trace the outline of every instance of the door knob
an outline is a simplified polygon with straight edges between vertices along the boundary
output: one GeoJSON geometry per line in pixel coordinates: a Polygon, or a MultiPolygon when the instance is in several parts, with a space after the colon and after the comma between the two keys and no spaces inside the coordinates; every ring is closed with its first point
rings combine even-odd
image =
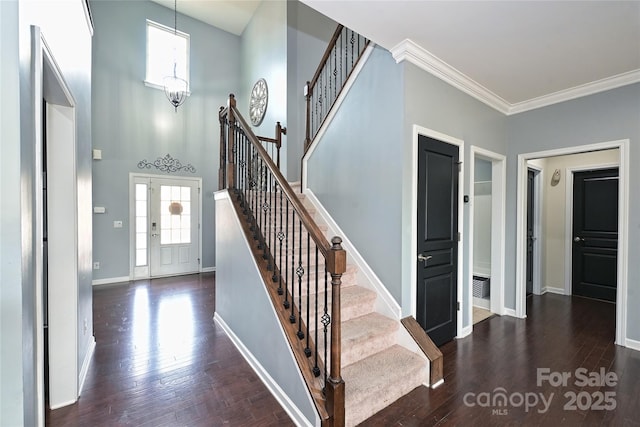
{"type": "Polygon", "coordinates": [[[420,254],[419,253],[417,257],[418,261],[423,262],[425,268],[427,266],[426,264],[428,260],[432,258],[432,256],[430,255],[424,256],[426,255],[420,254]]]}
{"type": "Polygon", "coordinates": [[[573,238],[574,242],[578,243],[579,242],[584,242],[585,239],[577,236],[573,238]]]}

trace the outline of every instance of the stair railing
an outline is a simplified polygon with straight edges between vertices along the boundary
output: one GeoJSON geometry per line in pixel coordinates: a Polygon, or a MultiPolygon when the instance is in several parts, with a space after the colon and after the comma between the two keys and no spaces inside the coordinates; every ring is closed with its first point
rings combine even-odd
{"type": "Polygon", "coordinates": [[[306,104],[306,129],[304,153],[306,153],[320,128],[328,115],[355,67],[369,43],[368,39],[352,30],[347,28],[342,25],[338,25],[314,75],[311,81],[307,82],[304,89],[306,104]]]}
{"type": "Polygon", "coordinates": [[[258,140],[265,143],[263,146],[268,153],[272,160],[274,160],[278,169],[280,169],[280,151],[282,143],[282,135],[286,135],[287,131],[286,127],[281,126],[280,122],[277,122],[275,129],[275,138],[270,138],[261,136],[257,136],[258,140]]]}
{"type": "Polygon", "coordinates": [[[228,189],[239,216],[244,219],[245,232],[254,245],[254,254],[283,327],[303,377],[314,401],[323,426],[344,426],[344,382],[341,376],[341,336],[340,295],[341,278],[346,269],[346,253],[341,246],[341,238],[335,237],[329,243],[279,169],[237,109],[234,94],[229,97],[227,108],[221,108],[219,116],[221,126],[219,188],[228,189]]]}

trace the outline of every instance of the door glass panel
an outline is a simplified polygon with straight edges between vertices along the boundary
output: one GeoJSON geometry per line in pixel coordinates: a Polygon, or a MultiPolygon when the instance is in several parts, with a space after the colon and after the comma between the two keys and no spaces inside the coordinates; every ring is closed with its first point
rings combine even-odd
{"type": "Polygon", "coordinates": [[[161,244],[187,244],[191,242],[190,206],[191,198],[191,188],[187,186],[175,186],[161,185],[161,208],[161,244]]]}
{"type": "Polygon", "coordinates": [[[148,202],[147,198],[148,192],[148,184],[135,184],[135,220],[136,252],[135,263],[136,267],[148,265],[148,250],[147,211],[147,206],[148,202]]]}

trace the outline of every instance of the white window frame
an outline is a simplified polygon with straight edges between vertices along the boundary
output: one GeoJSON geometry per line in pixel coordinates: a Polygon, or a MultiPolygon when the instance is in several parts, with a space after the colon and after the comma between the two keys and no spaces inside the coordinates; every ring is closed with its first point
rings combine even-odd
{"type": "MultiPolygon", "coordinates": [[[[174,28],[169,27],[147,19],[146,22],[146,57],[145,78],[144,82],[146,86],[162,90],[164,90],[164,85],[162,81],[157,81],[149,79],[149,69],[151,68],[149,52],[150,54],[149,44],[150,40],[149,35],[149,28],[151,27],[165,31],[173,36],[174,34],[174,28]]],[[[185,54],[186,70],[186,76],[178,76],[186,80],[190,89],[190,35],[179,30],[175,32],[175,36],[180,37],[186,40],[186,50],[185,54]]],[[[173,70],[167,70],[166,75],[172,75],[173,70]]]]}

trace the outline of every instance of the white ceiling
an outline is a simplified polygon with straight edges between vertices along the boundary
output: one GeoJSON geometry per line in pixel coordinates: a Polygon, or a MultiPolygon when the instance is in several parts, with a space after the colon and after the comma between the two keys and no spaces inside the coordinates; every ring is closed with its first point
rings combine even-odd
{"type": "Polygon", "coordinates": [[[640,1],[368,1],[300,0],[304,3],[365,36],[392,52],[397,61],[406,59],[439,76],[505,113],[512,113],[635,82],[640,81],[640,1]]]}
{"type": "MultiPolygon", "coordinates": [[[[236,35],[241,35],[262,0],[177,0],[177,11],[183,14],[194,18],[236,35]]],[[[174,0],[150,0],[173,10],[174,8],[174,0]]]]}
{"type": "MultiPolygon", "coordinates": [[[[300,0],[305,4],[369,38],[377,44],[391,51],[397,61],[408,60],[497,109],[509,114],[640,81],[640,0],[628,1],[500,1],[300,0]]],[[[177,0],[178,11],[240,36],[262,0],[177,0]]],[[[172,9],[174,0],[152,0],[172,9]]]]}

